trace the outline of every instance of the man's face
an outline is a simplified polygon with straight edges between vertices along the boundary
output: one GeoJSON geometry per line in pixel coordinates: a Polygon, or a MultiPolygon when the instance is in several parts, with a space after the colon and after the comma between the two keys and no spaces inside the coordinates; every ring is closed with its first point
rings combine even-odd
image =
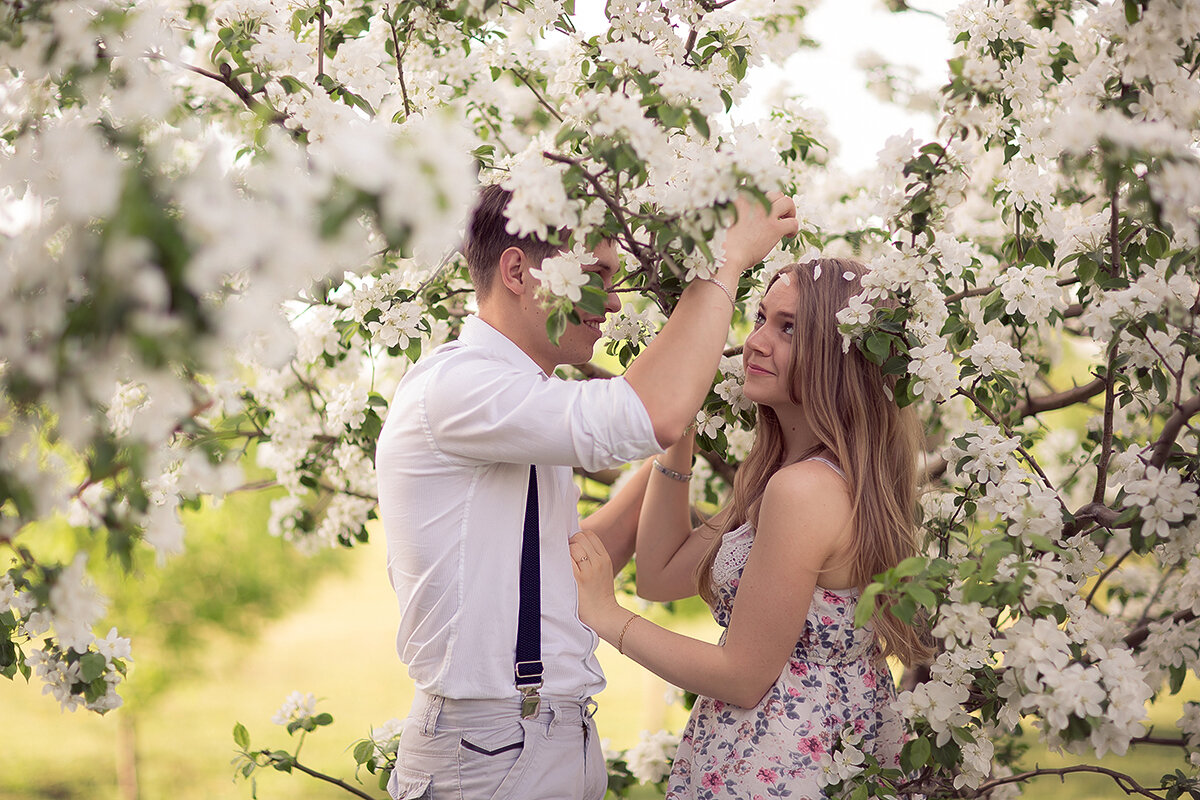
{"type": "MultiPolygon", "coordinates": [[[[578,305],[576,311],[581,324],[568,324],[559,339],[557,347],[547,340],[546,362],[554,365],[587,363],[592,358],[594,347],[601,335],[601,329],[607,314],[601,315],[590,314],[578,305]]],[[[610,241],[603,241],[592,252],[596,260],[591,264],[584,264],[584,272],[595,272],[601,275],[605,289],[609,290],[619,266],[616,250],[610,241]]],[[[605,310],[609,313],[619,310],[621,304],[614,292],[608,291],[605,310]]]]}

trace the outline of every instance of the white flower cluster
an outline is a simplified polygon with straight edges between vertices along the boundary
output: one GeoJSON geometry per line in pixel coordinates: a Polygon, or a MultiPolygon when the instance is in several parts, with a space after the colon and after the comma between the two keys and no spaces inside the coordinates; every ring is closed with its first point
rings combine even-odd
{"type": "Polygon", "coordinates": [[[284,702],[271,719],[273,723],[282,726],[286,726],[293,722],[300,722],[315,715],[317,699],[313,693],[302,693],[298,691],[294,691],[287,696],[284,702]]]}
{"type": "Polygon", "coordinates": [[[640,311],[631,303],[625,303],[620,311],[609,315],[603,328],[603,335],[611,340],[628,342],[639,346],[647,344],[654,338],[661,323],[661,315],[654,306],[640,311]]]}
{"type": "Polygon", "coordinates": [[[593,262],[594,258],[581,243],[577,243],[572,249],[544,258],[540,266],[531,269],[529,273],[538,280],[543,290],[557,297],[564,298],[572,303],[578,303],[582,297],[581,288],[588,284],[588,276],[583,269],[583,264],[593,262]]]}
{"type": "Polygon", "coordinates": [[[1138,507],[1143,521],[1143,535],[1169,538],[1172,529],[1186,517],[1195,515],[1200,507],[1200,489],[1194,481],[1185,482],[1177,468],[1162,469],[1152,466],[1147,466],[1144,478],[1128,481],[1124,486],[1127,504],[1138,507]]]}
{"type": "Polygon", "coordinates": [[[837,745],[823,755],[820,763],[821,771],[817,777],[819,785],[826,786],[840,784],[851,779],[862,772],[865,767],[865,755],[859,747],[862,742],[862,735],[856,732],[851,724],[847,724],[840,733],[837,745]]]}
{"type": "Polygon", "coordinates": [[[654,733],[644,730],[639,733],[639,742],[624,752],[624,757],[631,774],[643,783],[656,783],[664,779],[669,773],[679,742],[678,735],[662,730],[654,733]]]}
{"type": "Polygon", "coordinates": [[[96,637],[91,630],[105,610],[106,604],[86,574],[87,557],[82,553],[76,555],[72,562],[54,577],[49,590],[49,601],[44,606],[38,602],[31,588],[19,591],[8,573],[0,573],[0,612],[11,612],[16,618],[18,635],[32,639],[49,636],[44,646],[30,651],[27,663],[43,683],[43,694],[52,694],[64,710],[73,711],[81,707],[102,713],[119,707],[123,702],[116,690],[123,677],[125,664],[131,660],[130,640],[119,636],[115,627],[103,638],[96,637]],[[102,679],[103,691],[97,692],[94,683],[102,679]],[[84,690],[95,697],[88,700],[84,690]]]}

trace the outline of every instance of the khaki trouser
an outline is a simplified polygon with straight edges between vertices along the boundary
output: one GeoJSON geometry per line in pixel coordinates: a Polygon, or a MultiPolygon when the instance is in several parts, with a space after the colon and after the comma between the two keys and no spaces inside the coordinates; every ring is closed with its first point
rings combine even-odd
{"type": "Polygon", "coordinates": [[[607,788],[607,770],[593,720],[595,702],[543,698],[537,718],[521,720],[519,700],[455,700],[418,692],[401,736],[397,762],[387,788],[393,800],[601,800],[607,788]]]}

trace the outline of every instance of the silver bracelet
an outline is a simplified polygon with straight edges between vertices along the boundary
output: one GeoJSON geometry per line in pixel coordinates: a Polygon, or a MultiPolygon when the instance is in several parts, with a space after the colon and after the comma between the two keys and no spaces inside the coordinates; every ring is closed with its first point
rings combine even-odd
{"type": "Polygon", "coordinates": [[[662,465],[656,457],[653,461],[653,465],[655,469],[667,477],[673,480],[685,483],[689,482],[692,477],[692,473],[681,473],[668,468],[662,465]]]}
{"type": "Polygon", "coordinates": [[[725,294],[729,300],[732,306],[736,307],[736,302],[734,294],[726,284],[715,278],[701,278],[700,280],[709,282],[720,288],[725,294]]]}

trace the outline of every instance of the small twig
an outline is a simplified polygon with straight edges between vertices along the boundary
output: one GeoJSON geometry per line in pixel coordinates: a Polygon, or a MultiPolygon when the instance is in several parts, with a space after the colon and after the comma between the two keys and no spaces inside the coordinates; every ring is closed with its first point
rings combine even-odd
{"type": "MultiPolygon", "coordinates": [[[[377,800],[372,796],[343,781],[305,766],[293,758],[290,761],[291,766],[300,771],[310,776],[334,785],[365,800],[377,800]]],[[[270,756],[269,751],[262,751],[262,754],[270,756]]]]}
{"type": "Polygon", "coordinates": [[[1093,498],[1094,503],[1103,504],[1107,486],[1107,474],[1112,448],[1115,407],[1115,363],[1117,358],[1119,337],[1123,329],[1118,327],[1113,333],[1113,337],[1109,346],[1108,361],[1105,377],[1105,405],[1101,449],[1097,466],[1097,480],[1093,498]]]}
{"type": "MultiPolygon", "coordinates": [[[[1008,436],[1015,438],[1010,428],[969,389],[959,387],[956,393],[972,401],[979,410],[983,413],[1008,436]]],[[[1054,492],[1060,506],[1066,512],[1067,508],[1059,496],[1052,483],[1040,466],[1034,456],[1023,445],[1018,444],[1017,449],[1040,477],[1047,488],[1054,492]]]]}
{"type": "Polygon", "coordinates": [[[541,105],[559,122],[563,122],[563,118],[559,112],[552,106],[520,69],[516,68],[509,70],[531,90],[541,105]]]}
{"type": "MultiPolygon", "coordinates": [[[[411,30],[411,26],[406,31],[404,50],[402,51],[399,44],[397,27],[394,21],[389,21],[397,67],[398,77],[406,118],[413,113],[406,86],[403,68],[403,58],[407,51],[411,30]]],[[[389,16],[390,10],[385,6],[385,17],[389,16]]]]}
{"type": "Polygon", "coordinates": [[[1119,274],[1122,266],[1121,253],[1121,243],[1119,235],[1119,183],[1114,187],[1111,194],[1110,239],[1111,256],[1110,271],[1110,276],[1116,278],[1119,274]]]}
{"type": "Polygon", "coordinates": [[[318,7],[318,29],[317,76],[318,82],[324,74],[325,25],[325,5],[324,0],[319,0],[318,7]]]}
{"type": "Polygon", "coordinates": [[[1134,552],[1132,548],[1129,548],[1116,559],[1098,578],[1095,584],[1089,593],[1085,603],[1090,606],[1096,594],[1105,580],[1114,572],[1126,558],[1134,552]]]}
{"type": "Polygon", "coordinates": [[[1143,736],[1134,738],[1130,740],[1130,744],[1149,744],[1167,746],[1175,746],[1185,748],[1187,747],[1187,740],[1183,738],[1143,736]]]}

